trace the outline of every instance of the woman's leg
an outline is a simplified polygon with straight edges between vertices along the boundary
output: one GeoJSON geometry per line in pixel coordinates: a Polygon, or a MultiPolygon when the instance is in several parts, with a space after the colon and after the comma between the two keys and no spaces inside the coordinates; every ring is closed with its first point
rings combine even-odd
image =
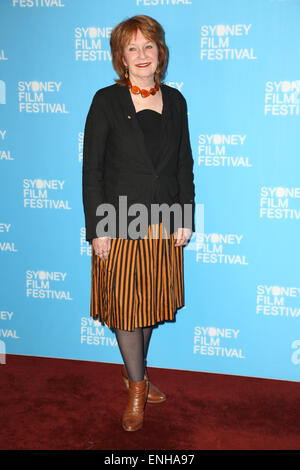
{"type": "Polygon", "coordinates": [[[123,360],[129,377],[131,381],[138,382],[144,379],[145,368],[144,357],[144,337],[142,328],[137,328],[133,331],[127,331],[115,328],[116,337],[123,360]]]}
{"type": "Polygon", "coordinates": [[[152,332],[153,328],[153,326],[149,326],[151,327],[146,327],[142,328],[143,332],[144,350],[144,355],[145,367],[146,365],[146,361],[149,345],[152,332]]]}
{"type": "Polygon", "coordinates": [[[143,380],[145,371],[146,359],[153,326],[142,328],[137,328],[133,331],[127,331],[115,328],[116,337],[123,360],[129,377],[133,381],[139,381],[143,380]]]}

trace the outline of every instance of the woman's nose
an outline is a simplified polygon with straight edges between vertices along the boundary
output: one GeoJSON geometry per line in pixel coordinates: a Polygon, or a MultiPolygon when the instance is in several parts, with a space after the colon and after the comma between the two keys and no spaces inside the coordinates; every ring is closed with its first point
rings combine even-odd
{"type": "Polygon", "coordinates": [[[144,49],[139,49],[139,54],[138,54],[140,58],[144,58],[146,56],[145,51],[144,49]]]}

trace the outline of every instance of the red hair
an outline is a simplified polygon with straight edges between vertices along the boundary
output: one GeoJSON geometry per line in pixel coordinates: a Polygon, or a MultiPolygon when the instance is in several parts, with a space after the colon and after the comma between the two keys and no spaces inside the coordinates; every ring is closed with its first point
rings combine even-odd
{"type": "Polygon", "coordinates": [[[122,59],[124,51],[124,47],[128,44],[133,36],[135,36],[138,30],[148,39],[154,41],[158,48],[158,67],[155,73],[155,81],[157,84],[161,84],[161,80],[164,76],[167,67],[168,57],[168,49],[165,43],[164,36],[164,31],[161,25],[157,21],[150,17],[145,15],[137,15],[135,16],[123,21],[113,28],[111,35],[110,43],[112,58],[112,63],[115,70],[119,76],[119,79],[114,80],[120,85],[127,85],[127,80],[125,77],[126,68],[122,59]]]}

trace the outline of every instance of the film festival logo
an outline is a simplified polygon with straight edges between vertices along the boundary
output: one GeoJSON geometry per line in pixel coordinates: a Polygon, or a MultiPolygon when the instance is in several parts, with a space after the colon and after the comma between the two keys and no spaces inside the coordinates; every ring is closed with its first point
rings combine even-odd
{"type": "Polygon", "coordinates": [[[111,34],[112,28],[111,26],[104,26],[102,27],[76,27],[74,31],[75,41],[75,60],[87,62],[88,61],[112,61],[109,42],[111,34]]]}
{"type": "Polygon", "coordinates": [[[294,287],[273,286],[261,285],[257,285],[257,297],[256,314],[266,316],[272,317],[299,318],[300,316],[300,310],[299,306],[300,296],[300,288],[294,287]]]}
{"type": "Polygon", "coordinates": [[[236,342],[240,334],[240,330],[229,328],[208,327],[196,326],[194,329],[194,337],[193,354],[198,354],[204,356],[209,356],[227,358],[245,359],[245,355],[242,349],[236,346],[236,342]]]}
{"type": "Polygon", "coordinates": [[[117,341],[115,337],[105,336],[105,332],[108,331],[107,327],[101,326],[101,324],[98,320],[94,320],[93,318],[82,317],[81,320],[81,341],[80,339],[81,344],[85,344],[94,346],[117,347],[117,341]]]}
{"type": "Polygon", "coordinates": [[[74,300],[72,299],[70,291],[65,290],[60,288],[62,283],[66,282],[67,272],[51,272],[40,270],[36,271],[32,270],[27,270],[25,274],[26,276],[26,294],[27,298],[40,299],[61,300],[70,301],[74,300]]]}
{"type": "Polygon", "coordinates": [[[254,54],[253,48],[243,47],[237,48],[232,46],[231,42],[244,42],[248,40],[249,33],[252,27],[252,24],[237,24],[229,25],[220,24],[216,25],[205,25],[201,26],[200,51],[200,60],[254,60],[258,58],[254,54]]]}
{"type": "Polygon", "coordinates": [[[196,243],[196,261],[204,263],[237,265],[238,266],[248,266],[247,257],[241,253],[241,245],[245,235],[233,234],[208,233],[202,232],[197,234],[196,243]]]}
{"type": "Polygon", "coordinates": [[[201,134],[198,138],[198,165],[208,167],[231,167],[235,168],[242,167],[247,168],[252,166],[248,157],[244,155],[243,148],[245,145],[247,136],[245,135],[234,134],[230,135],[215,134],[209,135],[201,134]]]}
{"type": "Polygon", "coordinates": [[[56,194],[64,190],[65,181],[57,179],[52,180],[36,179],[31,179],[27,178],[23,180],[24,207],[32,209],[42,209],[71,210],[68,200],[50,198],[52,194],[56,194]]]}
{"type": "Polygon", "coordinates": [[[300,192],[300,187],[262,187],[260,191],[260,207],[259,216],[260,218],[277,219],[288,219],[299,220],[300,216],[300,210],[296,207],[289,207],[297,202],[299,206],[300,192]]]}
{"type": "Polygon", "coordinates": [[[300,91],[300,80],[296,80],[294,81],[267,81],[265,85],[265,100],[264,113],[265,115],[282,116],[290,115],[291,116],[295,115],[299,115],[300,91]]]}
{"type": "Polygon", "coordinates": [[[59,93],[61,93],[62,81],[57,82],[55,81],[18,81],[18,88],[19,112],[47,114],[68,114],[69,112],[66,108],[66,103],[55,102],[59,93]]]}

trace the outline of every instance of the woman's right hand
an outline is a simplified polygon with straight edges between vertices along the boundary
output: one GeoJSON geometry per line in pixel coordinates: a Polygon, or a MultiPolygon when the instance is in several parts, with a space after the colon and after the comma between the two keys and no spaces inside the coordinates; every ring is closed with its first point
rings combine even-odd
{"type": "Polygon", "coordinates": [[[93,247],[96,255],[100,257],[100,259],[104,261],[108,258],[111,246],[111,238],[109,237],[102,237],[98,238],[94,238],[92,242],[93,247]]]}

